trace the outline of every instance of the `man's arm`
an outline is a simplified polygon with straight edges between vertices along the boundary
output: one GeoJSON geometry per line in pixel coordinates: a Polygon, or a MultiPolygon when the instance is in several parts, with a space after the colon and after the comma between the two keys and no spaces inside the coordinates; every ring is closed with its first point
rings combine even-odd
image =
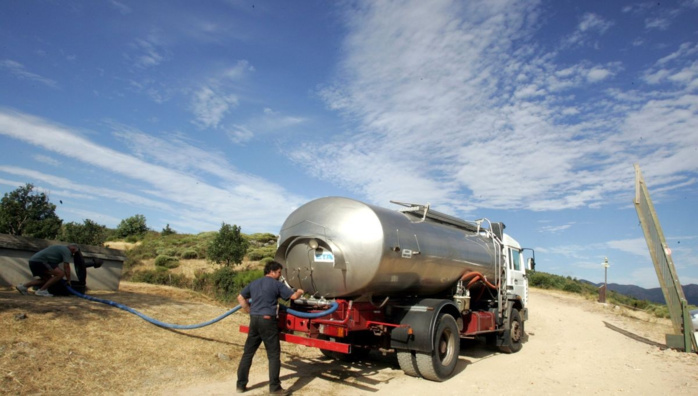
{"type": "Polygon", "coordinates": [[[301,289],[298,289],[291,295],[290,300],[294,300],[300,298],[304,293],[305,292],[301,289]]]}
{"type": "Polygon", "coordinates": [[[250,311],[250,306],[246,298],[240,294],[237,297],[239,304],[246,313],[249,313],[250,311]]]}
{"type": "Polygon", "coordinates": [[[68,283],[70,283],[71,279],[70,265],[68,262],[64,262],[63,264],[64,269],[65,277],[68,283]]]}

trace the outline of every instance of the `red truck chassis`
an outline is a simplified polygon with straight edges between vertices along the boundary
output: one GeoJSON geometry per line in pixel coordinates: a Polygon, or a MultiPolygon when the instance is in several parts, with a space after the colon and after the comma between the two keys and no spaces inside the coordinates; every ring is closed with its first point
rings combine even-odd
{"type": "MultiPolygon", "coordinates": [[[[407,334],[412,335],[414,330],[411,325],[395,323],[391,320],[391,312],[410,309],[410,306],[391,305],[377,306],[369,302],[360,302],[356,303],[350,300],[335,300],[339,305],[338,309],[331,314],[321,318],[310,319],[302,318],[286,312],[279,312],[278,323],[280,331],[280,339],[287,342],[318,348],[323,350],[348,354],[352,352],[352,345],[357,346],[352,340],[351,335],[361,332],[370,334],[387,341],[373,346],[389,348],[390,333],[396,328],[407,328],[407,334]],[[350,342],[339,342],[343,340],[350,342]]],[[[488,311],[470,311],[461,315],[457,321],[459,326],[460,337],[465,338],[496,331],[495,314],[488,311]]],[[[249,333],[249,326],[241,325],[239,330],[244,333],[249,333]]],[[[318,309],[311,309],[307,313],[314,313],[323,311],[318,309]]]]}

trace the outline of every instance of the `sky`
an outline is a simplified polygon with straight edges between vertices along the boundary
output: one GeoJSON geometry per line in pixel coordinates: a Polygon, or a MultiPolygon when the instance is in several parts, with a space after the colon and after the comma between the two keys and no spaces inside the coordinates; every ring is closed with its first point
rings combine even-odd
{"type": "Polygon", "coordinates": [[[287,215],[304,203],[324,196],[342,196],[397,210],[390,200],[418,203],[467,220],[483,218],[506,223],[506,233],[536,252],[537,270],[597,282],[604,282],[603,257],[609,258],[608,282],[653,287],[659,286],[633,203],[636,163],[642,170],[682,284],[698,283],[698,17],[698,0],[650,1],[494,0],[480,1],[409,1],[83,0],[3,1],[0,7],[0,195],[29,183],[48,195],[64,222],[94,221],[114,229],[122,219],[142,213],[151,229],[160,231],[167,225],[181,234],[219,230],[222,223],[239,225],[244,233],[267,232],[277,234],[287,215]]]}

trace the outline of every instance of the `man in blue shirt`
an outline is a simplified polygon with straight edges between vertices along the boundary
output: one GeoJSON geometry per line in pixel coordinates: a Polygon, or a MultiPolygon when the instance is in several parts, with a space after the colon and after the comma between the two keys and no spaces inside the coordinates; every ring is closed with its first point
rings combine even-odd
{"type": "Polygon", "coordinates": [[[250,323],[248,336],[244,347],[244,351],[238,369],[237,392],[241,393],[247,390],[248,377],[253,358],[259,346],[264,342],[269,363],[269,384],[270,394],[287,394],[280,384],[280,348],[279,333],[277,321],[278,298],[295,300],[304,294],[302,288],[294,291],[279,281],[283,267],[280,263],[273,261],[266,264],[264,270],[265,276],[252,282],[241,291],[237,298],[239,303],[244,310],[250,314],[250,323]],[[247,303],[250,298],[252,303],[247,303]]]}
{"type": "Polygon", "coordinates": [[[33,276],[41,278],[39,279],[34,279],[26,283],[17,285],[16,288],[21,294],[28,294],[28,288],[32,286],[41,286],[34,295],[48,297],[54,296],[46,290],[65,276],[66,280],[70,284],[71,275],[69,262],[74,254],[80,250],[77,244],[71,244],[67,246],[61,245],[52,245],[34,254],[29,260],[29,266],[33,276]],[[63,269],[59,268],[59,263],[63,263],[63,269]]]}

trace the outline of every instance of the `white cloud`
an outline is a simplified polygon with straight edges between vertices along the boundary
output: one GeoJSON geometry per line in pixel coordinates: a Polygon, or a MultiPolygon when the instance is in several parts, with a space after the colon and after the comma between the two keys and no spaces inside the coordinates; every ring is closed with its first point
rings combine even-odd
{"type": "Polygon", "coordinates": [[[623,252],[644,257],[648,256],[647,244],[644,238],[635,238],[631,239],[621,240],[608,241],[607,243],[608,247],[614,249],[619,250],[623,252]]]}
{"type": "Polygon", "coordinates": [[[110,5],[115,9],[118,11],[123,15],[127,15],[131,13],[132,11],[131,7],[130,7],[123,3],[119,1],[115,0],[108,0],[110,5]]]}
{"type": "MultiPolygon", "coordinates": [[[[500,1],[485,9],[478,3],[426,3],[417,1],[406,5],[367,2],[350,16],[339,77],[321,93],[328,106],[353,121],[351,137],[340,135],[334,140],[307,143],[289,155],[315,176],[368,197],[374,203],[392,199],[428,201],[443,208],[482,207],[508,209],[552,210],[599,206],[626,200],[625,192],[633,190],[633,163],[640,161],[666,176],[664,185],[681,186],[691,177],[680,172],[696,172],[695,135],[698,110],[691,95],[668,97],[666,91],[625,92],[609,89],[605,92],[597,86],[624,71],[622,63],[593,64],[584,60],[572,65],[555,50],[548,53],[537,47],[527,23],[535,23],[535,2],[500,1]],[[518,46],[527,50],[514,51],[514,37],[518,46]],[[577,101],[577,94],[591,96],[577,101]]],[[[613,23],[589,13],[581,21],[577,32],[597,36],[607,32],[613,23]]],[[[675,80],[688,79],[677,68],[675,80]]],[[[686,48],[677,58],[688,60],[686,48]]]]}
{"type": "Polygon", "coordinates": [[[0,69],[4,69],[17,78],[23,80],[27,80],[31,82],[37,82],[51,88],[58,88],[58,85],[56,81],[28,71],[23,64],[9,59],[4,60],[0,61],[0,69]]]}
{"type": "Polygon", "coordinates": [[[246,60],[239,60],[235,65],[229,68],[224,72],[224,76],[232,80],[240,80],[247,77],[249,73],[254,72],[255,68],[246,60]]]}
{"type": "Polygon", "coordinates": [[[235,91],[240,89],[246,82],[255,69],[247,60],[238,60],[233,66],[211,73],[209,77],[194,90],[191,99],[190,109],[195,117],[194,123],[203,128],[208,128],[217,129],[224,125],[224,121],[230,112],[240,104],[240,97],[235,91]]]}
{"type": "Polygon", "coordinates": [[[554,234],[558,234],[570,228],[575,224],[573,223],[568,223],[570,224],[566,224],[555,226],[549,225],[551,226],[544,226],[539,228],[539,232],[548,234],[549,233],[554,234]]]}
{"type": "Polygon", "coordinates": [[[587,13],[582,16],[578,25],[575,31],[563,40],[563,48],[578,46],[591,45],[595,43],[593,40],[597,37],[603,35],[612,27],[614,23],[605,19],[597,14],[591,13],[587,13]]]}
{"type": "Polygon", "coordinates": [[[75,221],[79,223],[83,222],[88,219],[93,221],[99,224],[104,225],[110,228],[116,228],[120,223],[122,219],[117,218],[103,213],[75,208],[59,208],[59,211],[72,214],[72,217],[82,219],[82,221],[75,221]]]}
{"type": "Polygon", "coordinates": [[[162,62],[166,61],[169,57],[168,51],[166,50],[160,33],[156,30],[152,30],[147,36],[146,38],[138,38],[133,42],[132,47],[135,51],[135,55],[131,56],[135,65],[140,68],[149,68],[160,65],[162,62]]]}
{"type": "Polygon", "coordinates": [[[589,71],[587,78],[588,80],[593,83],[605,80],[606,79],[612,75],[611,71],[610,71],[606,69],[598,68],[594,68],[589,71]]]}
{"type": "Polygon", "coordinates": [[[222,221],[244,224],[253,230],[266,231],[281,223],[290,210],[304,203],[306,199],[299,197],[264,179],[237,171],[221,156],[209,156],[202,150],[179,141],[173,143],[127,130],[121,131],[121,137],[135,142],[145,138],[149,146],[139,153],[140,158],[93,143],[67,128],[56,125],[39,118],[12,111],[0,110],[0,134],[19,140],[101,169],[112,175],[125,178],[140,187],[136,190],[126,193],[78,185],[67,180],[17,167],[2,167],[4,172],[30,177],[50,184],[98,195],[106,199],[122,200],[138,206],[151,207],[174,214],[195,229],[217,229],[222,221]],[[196,176],[199,171],[214,176],[220,186],[211,184],[196,176]],[[167,163],[167,156],[172,156],[176,159],[167,163]],[[266,213],[264,217],[257,216],[259,212],[266,213]],[[166,163],[161,166],[150,161],[166,163]],[[176,160],[180,162],[178,166],[173,165],[176,160]]]}
{"type": "Polygon", "coordinates": [[[203,86],[193,96],[191,108],[196,118],[195,123],[205,128],[217,128],[230,109],[236,107],[239,101],[236,95],[219,92],[208,86],[203,86]]]}
{"type": "Polygon", "coordinates": [[[50,165],[54,167],[57,167],[61,165],[61,162],[49,156],[38,154],[37,154],[33,156],[33,157],[35,161],[43,163],[50,165]]]}
{"type": "Polygon", "coordinates": [[[251,130],[244,126],[240,125],[235,125],[230,127],[226,133],[228,137],[233,143],[238,144],[243,144],[253,139],[254,134],[251,130]]]}

